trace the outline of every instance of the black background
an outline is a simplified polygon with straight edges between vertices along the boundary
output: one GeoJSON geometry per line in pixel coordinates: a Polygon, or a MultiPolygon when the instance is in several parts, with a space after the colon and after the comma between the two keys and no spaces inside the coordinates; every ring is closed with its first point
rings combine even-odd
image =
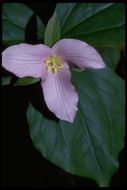
{"type": "MultiPolygon", "coordinates": [[[[42,105],[42,93],[41,88],[39,83],[28,86],[22,87],[14,87],[13,84],[17,78],[14,75],[11,85],[3,87],[2,92],[2,183],[4,187],[68,187],[96,187],[96,184],[92,180],[85,178],[78,177],[67,173],[58,167],[54,165],[42,157],[42,156],[34,147],[30,138],[26,117],[26,110],[28,105],[28,101],[31,100],[36,107],[42,111],[40,105],[42,105]]],[[[40,17],[45,25],[54,12],[55,7],[56,3],[24,3],[27,5],[40,17]]],[[[110,186],[113,187],[125,187],[125,149],[119,154],[120,165],[119,169],[116,174],[112,178],[110,186]]],[[[36,33],[36,23],[34,15],[27,26],[26,31],[26,43],[37,44],[36,33]]],[[[117,73],[124,78],[123,67],[123,55],[117,69],[117,73]]],[[[49,117],[53,117],[48,111],[44,102],[43,101],[43,105],[45,108],[45,112],[49,117]]],[[[8,74],[3,68],[3,74],[8,74]]]]}

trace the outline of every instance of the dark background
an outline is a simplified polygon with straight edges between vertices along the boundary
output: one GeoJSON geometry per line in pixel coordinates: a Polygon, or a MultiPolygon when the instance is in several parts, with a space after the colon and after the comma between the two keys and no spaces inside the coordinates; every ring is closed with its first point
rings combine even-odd
{"type": "MultiPolygon", "coordinates": [[[[42,157],[42,155],[35,149],[33,145],[28,131],[28,127],[26,117],[26,112],[29,99],[36,107],[42,111],[40,105],[42,105],[41,88],[39,83],[23,87],[14,87],[13,84],[17,78],[14,76],[10,86],[3,86],[2,93],[2,183],[4,187],[68,187],[97,187],[93,180],[88,179],[75,176],[67,173],[58,167],[54,165],[42,157]]],[[[52,15],[54,11],[56,3],[24,3],[27,5],[40,17],[45,25],[46,25],[49,19],[52,15]]],[[[125,148],[119,155],[120,167],[116,174],[112,178],[110,186],[113,187],[125,187],[125,148]]],[[[27,26],[26,31],[26,43],[37,44],[36,34],[36,23],[34,15],[27,26]]],[[[117,68],[116,71],[121,77],[125,78],[124,65],[124,52],[122,49],[121,54],[121,59],[117,68]]],[[[49,112],[46,107],[45,103],[43,101],[43,105],[45,108],[45,113],[50,116],[51,116],[49,112]]],[[[3,69],[2,72],[4,74],[8,74],[8,72],[3,69]]]]}

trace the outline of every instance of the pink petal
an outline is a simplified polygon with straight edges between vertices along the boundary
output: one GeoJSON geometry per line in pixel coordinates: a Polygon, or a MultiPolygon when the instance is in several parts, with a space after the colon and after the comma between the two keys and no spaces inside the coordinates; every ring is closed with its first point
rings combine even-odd
{"type": "Polygon", "coordinates": [[[13,73],[19,77],[24,77],[28,76],[33,77],[37,77],[37,78],[45,76],[46,72],[45,64],[43,63],[46,58],[51,55],[51,49],[46,46],[40,44],[38,45],[19,44],[19,45],[10,46],[9,48],[5,49],[3,53],[2,54],[2,66],[7,70],[13,73]]]}
{"type": "Polygon", "coordinates": [[[77,111],[78,96],[76,92],[74,87],[71,82],[71,73],[67,64],[65,62],[64,64],[64,69],[62,68],[60,68],[57,74],[55,74],[51,72],[49,72],[47,76],[41,83],[43,89],[44,95],[45,100],[47,105],[49,109],[50,110],[59,118],[66,121],[73,122],[74,119],[77,111]]]}
{"type": "Polygon", "coordinates": [[[82,41],[73,39],[63,39],[59,41],[52,47],[52,48],[55,53],[60,56],[67,62],[71,62],[76,65],[80,68],[93,68],[97,69],[105,67],[105,64],[101,57],[98,53],[93,47],[82,41]]]}

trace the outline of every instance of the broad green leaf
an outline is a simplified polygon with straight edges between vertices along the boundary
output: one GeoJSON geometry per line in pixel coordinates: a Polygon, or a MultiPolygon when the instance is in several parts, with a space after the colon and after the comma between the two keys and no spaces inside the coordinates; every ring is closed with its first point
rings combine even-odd
{"type": "Polygon", "coordinates": [[[112,47],[120,48],[125,46],[125,26],[123,25],[122,27],[118,27],[114,29],[110,29],[102,31],[96,32],[92,34],[91,32],[91,34],[74,37],[80,40],[82,40],[96,47],[109,47],[114,48],[112,47]]]}
{"type": "Polygon", "coordinates": [[[125,31],[124,27],[125,23],[125,4],[123,3],[68,3],[58,3],[56,7],[56,11],[60,20],[61,30],[61,35],[63,38],[66,37],[75,38],[83,40],[97,47],[113,47],[124,46],[125,42],[125,31]]]}
{"type": "MultiPolygon", "coordinates": [[[[10,45],[19,43],[24,42],[25,38],[25,29],[26,27],[28,22],[32,16],[34,12],[25,5],[21,3],[5,3],[3,4],[2,15],[2,37],[4,45],[10,45]]],[[[43,24],[37,16],[37,21],[38,33],[37,31],[38,37],[39,38],[43,39],[44,30],[44,26],[43,24]]]]}
{"type": "Polygon", "coordinates": [[[45,44],[50,47],[54,43],[60,39],[60,26],[58,18],[55,12],[54,13],[50,20],[49,21],[45,30],[45,34],[44,39],[45,44]]]}
{"type": "Polygon", "coordinates": [[[120,52],[119,48],[115,48],[105,47],[106,48],[102,47],[101,48],[97,48],[97,50],[100,54],[102,57],[104,61],[107,65],[109,67],[113,70],[115,70],[119,62],[120,58],[120,52]]]}
{"type": "Polygon", "coordinates": [[[12,77],[10,76],[2,76],[2,86],[10,84],[11,80],[12,77]]]}
{"type": "Polygon", "coordinates": [[[65,121],[59,120],[59,122],[46,118],[30,104],[27,111],[27,118],[29,126],[29,131],[33,142],[38,151],[40,151],[43,156],[53,163],[60,167],[67,172],[69,172],[76,175],[93,179],[101,187],[105,187],[109,186],[110,179],[119,167],[118,156],[120,152],[124,145],[125,128],[124,127],[124,111],[125,106],[124,97],[124,84],[123,80],[114,73],[114,72],[107,68],[107,69],[90,70],[86,70],[81,72],[72,72],[72,81],[78,93],[79,97],[78,112],[75,119],[73,123],[70,123],[65,121]]]}
{"type": "Polygon", "coordinates": [[[38,41],[42,42],[44,38],[45,27],[42,22],[40,18],[37,16],[37,35],[38,41]]]}
{"type": "Polygon", "coordinates": [[[21,86],[28,85],[38,82],[40,79],[39,78],[27,77],[23,77],[25,78],[20,78],[15,82],[14,86],[21,86]]]}

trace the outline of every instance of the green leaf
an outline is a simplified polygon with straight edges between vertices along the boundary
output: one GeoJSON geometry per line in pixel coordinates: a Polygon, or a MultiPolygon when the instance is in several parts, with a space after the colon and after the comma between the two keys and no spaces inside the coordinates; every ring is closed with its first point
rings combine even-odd
{"type": "Polygon", "coordinates": [[[56,7],[56,11],[60,20],[61,30],[61,35],[63,38],[66,37],[75,38],[83,40],[97,47],[113,47],[124,46],[125,42],[125,31],[124,27],[125,23],[125,4],[123,3],[68,3],[58,3],[56,7]]]}
{"type": "Polygon", "coordinates": [[[37,35],[38,41],[42,42],[44,38],[45,27],[42,22],[40,18],[38,16],[37,19],[37,35]]]}
{"type": "Polygon", "coordinates": [[[47,25],[45,32],[44,41],[46,45],[50,47],[54,43],[60,39],[60,26],[58,18],[55,12],[54,13],[52,17],[51,17],[47,25]]]}
{"type": "Polygon", "coordinates": [[[9,76],[2,76],[2,86],[10,84],[11,78],[13,77],[9,76]]]}
{"type": "Polygon", "coordinates": [[[21,86],[33,84],[39,81],[41,79],[37,78],[29,77],[23,77],[25,78],[20,78],[15,82],[14,86],[21,86]]]}
{"type": "Polygon", "coordinates": [[[97,48],[97,50],[101,55],[104,61],[107,65],[109,67],[113,70],[115,70],[119,62],[120,58],[120,52],[119,48],[115,48],[105,47],[106,48],[102,47],[101,48],[97,48]]]}
{"type": "MultiPolygon", "coordinates": [[[[2,36],[4,45],[8,45],[17,44],[23,42],[24,42],[25,38],[25,29],[28,22],[32,16],[34,12],[25,5],[21,3],[5,3],[3,4],[2,15],[2,36]]],[[[42,40],[44,33],[44,26],[42,22],[40,20],[38,16],[37,18],[38,36],[39,40],[41,38],[42,40]]]]}
{"type": "Polygon", "coordinates": [[[38,151],[46,158],[53,163],[60,167],[67,172],[80,176],[90,178],[97,182],[100,187],[108,187],[111,178],[118,168],[119,167],[118,156],[120,152],[124,145],[125,128],[124,127],[124,114],[125,109],[124,94],[124,84],[123,80],[114,73],[114,72],[107,68],[107,69],[90,70],[86,70],[81,72],[72,72],[72,81],[75,86],[79,96],[78,112],[75,119],[73,123],[66,122],[61,120],[58,122],[46,118],[30,104],[27,111],[27,118],[29,126],[29,131],[33,142],[38,151]]]}

